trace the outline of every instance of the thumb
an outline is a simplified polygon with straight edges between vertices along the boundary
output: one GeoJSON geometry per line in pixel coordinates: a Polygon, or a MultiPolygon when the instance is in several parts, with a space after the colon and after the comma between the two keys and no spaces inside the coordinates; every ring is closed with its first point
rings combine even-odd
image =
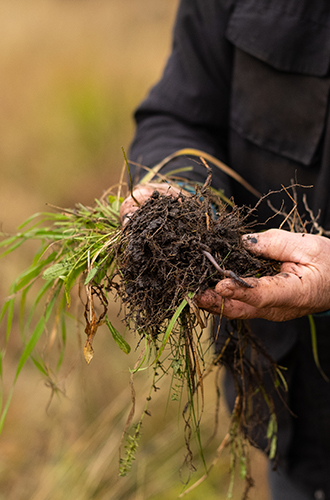
{"type": "Polygon", "coordinates": [[[310,261],[309,257],[315,253],[315,235],[306,234],[304,233],[292,233],[284,230],[276,229],[271,229],[261,233],[243,235],[242,239],[243,245],[249,252],[264,258],[272,259],[283,262],[292,262],[306,264],[310,261]]]}

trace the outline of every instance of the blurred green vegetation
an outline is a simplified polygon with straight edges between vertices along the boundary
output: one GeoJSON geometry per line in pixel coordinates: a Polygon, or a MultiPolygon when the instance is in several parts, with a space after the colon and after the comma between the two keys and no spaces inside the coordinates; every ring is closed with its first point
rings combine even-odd
{"type": "MultiPolygon", "coordinates": [[[[133,133],[132,111],[160,75],[170,47],[171,29],[178,0],[2,0],[0,4],[0,27],[2,42],[0,46],[0,154],[1,172],[0,195],[0,224],[3,231],[10,233],[31,214],[45,210],[47,203],[72,208],[76,202],[91,204],[109,187],[118,183],[123,162],[121,147],[127,148],[133,133]]],[[[105,327],[100,330],[94,342],[95,357],[88,367],[82,357],[84,327],[73,320],[68,335],[65,358],[61,371],[45,381],[32,364],[27,362],[20,378],[0,441],[0,500],[65,500],[72,497],[81,500],[165,500],[177,498],[183,487],[180,476],[184,455],[183,426],[178,403],[166,404],[168,388],[164,387],[154,395],[135,463],[129,477],[118,478],[118,447],[130,406],[129,371],[136,361],[136,352],[126,355],[119,351],[105,327]]],[[[225,498],[229,483],[229,458],[226,450],[207,481],[185,498],[195,500],[204,496],[209,500],[225,498]]],[[[18,253],[1,260],[0,305],[6,297],[9,285],[30,262],[35,248],[29,244],[18,253]]],[[[9,391],[21,349],[17,311],[14,318],[15,327],[4,361],[5,392],[9,391]]],[[[266,500],[265,463],[260,454],[253,452],[253,472],[257,485],[249,497],[266,500]]],[[[215,387],[211,377],[207,385],[206,406],[202,430],[205,442],[213,434],[215,387]]],[[[219,431],[206,450],[207,463],[211,463],[227,429],[228,417],[222,406],[219,431]]],[[[48,338],[37,350],[50,364],[61,348],[60,341],[49,332],[48,338]]],[[[136,417],[142,409],[150,380],[145,372],[137,377],[136,386],[138,405],[136,417]]],[[[115,327],[121,328],[119,303],[111,303],[115,327]]],[[[237,476],[233,499],[239,500],[243,485],[237,476]]],[[[196,456],[197,469],[192,482],[204,474],[202,465],[196,456]]],[[[77,302],[70,312],[82,316],[82,306],[77,302]]],[[[2,324],[0,342],[5,334],[2,324]]]]}

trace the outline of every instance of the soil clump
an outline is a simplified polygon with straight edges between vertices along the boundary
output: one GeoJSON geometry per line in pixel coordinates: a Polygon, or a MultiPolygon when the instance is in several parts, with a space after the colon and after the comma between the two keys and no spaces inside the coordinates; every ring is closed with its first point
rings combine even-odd
{"type": "MultiPolygon", "coordinates": [[[[279,270],[276,263],[253,256],[242,246],[241,237],[252,227],[245,222],[251,211],[236,206],[230,207],[218,202],[216,206],[211,191],[205,189],[190,197],[181,194],[177,197],[162,195],[156,191],[133,215],[124,228],[120,246],[124,252],[118,252],[121,278],[119,294],[127,307],[126,321],[133,319],[137,330],[144,330],[156,337],[163,322],[172,317],[176,308],[189,292],[196,294],[215,286],[218,281],[224,277],[212,260],[230,277],[240,278],[275,274],[279,270]]],[[[240,279],[242,287],[246,283],[240,279]]]]}

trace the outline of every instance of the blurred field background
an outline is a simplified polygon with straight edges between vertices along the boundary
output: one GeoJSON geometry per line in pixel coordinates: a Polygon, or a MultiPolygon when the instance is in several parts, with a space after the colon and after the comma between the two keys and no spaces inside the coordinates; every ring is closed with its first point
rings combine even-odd
{"type": "MultiPolygon", "coordinates": [[[[170,48],[171,29],[178,0],[7,0],[0,2],[0,158],[1,172],[0,195],[0,222],[2,231],[12,234],[20,223],[33,213],[48,210],[46,203],[71,208],[77,202],[91,204],[109,187],[118,182],[123,162],[121,145],[127,149],[133,133],[132,111],[160,75],[170,48]]],[[[47,382],[30,362],[25,366],[16,386],[16,390],[0,440],[0,500],[91,500],[161,500],[175,499],[183,488],[179,473],[184,457],[183,428],[178,403],[167,404],[168,386],[155,394],[150,409],[153,417],[147,417],[136,461],[129,477],[118,478],[118,445],[130,407],[129,368],[134,366],[137,354],[125,355],[115,346],[106,329],[100,329],[95,341],[95,357],[88,367],[82,357],[83,325],[77,328],[73,320],[68,336],[65,358],[60,372],[47,382]]],[[[185,499],[225,499],[229,484],[229,456],[226,450],[207,480],[185,499]]],[[[18,253],[0,260],[0,299],[2,305],[12,281],[29,264],[35,248],[29,245],[18,253]]],[[[21,350],[21,344],[16,311],[15,326],[4,362],[5,393],[9,391],[21,350]]],[[[257,483],[250,495],[251,499],[268,500],[265,478],[265,462],[259,453],[253,452],[252,473],[257,483]]],[[[207,386],[207,402],[202,430],[205,442],[213,434],[215,387],[211,376],[207,386]]],[[[226,409],[222,406],[219,432],[205,452],[210,464],[229,424],[226,409]]],[[[136,416],[141,410],[151,381],[146,373],[135,378],[138,405],[136,416]]],[[[239,500],[243,486],[238,476],[234,488],[233,500],[239,500]]],[[[114,304],[112,317],[117,329],[121,328],[118,304],[114,304]]],[[[200,460],[196,457],[197,472],[193,476],[192,483],[204,473],[200,460]]],[[[5,328],[2,324],[0,342],[4,341],[5,328]]],[[[41,343],[40,355],[47,356],[41,343]]]]}

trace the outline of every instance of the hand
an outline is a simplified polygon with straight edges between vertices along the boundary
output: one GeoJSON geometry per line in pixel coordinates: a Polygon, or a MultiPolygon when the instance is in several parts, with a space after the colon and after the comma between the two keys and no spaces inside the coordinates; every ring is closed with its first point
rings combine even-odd
{"type": "MultiPolygon", "coordinates": [[[[176,196],[180,194],[181,190],[169,184],[165,183],[150,183],[138,185],[134,188],[133,193],[134,198],[142,205],[152,194],[156,190],[162,194],[166,194],[170,196],[176,196]]],[[[136,202],[130,194],[123,202],[120,208],[120,218],[123,223],[136,211],[139,207],[136,202]]]]}
{"type": "Polygon", "coordinates": [[[253,234],[243,236],[243,245],[252,253],[258,256],[283,262],[280,273],[274,276],[267,276],[259,278],[243,278],[254,288],[243,288],[231,279],[224,279],[217,284],[214,290],[208,290],[196,298],[197,305],[215,314],[221,314],[230,319],[243,319],[262,318],[273,321],[285,321],[330,309],[330,239],[320,236],[308,234],[294,233],[276,229],[272,229],[263,233],[253,234]]]}

